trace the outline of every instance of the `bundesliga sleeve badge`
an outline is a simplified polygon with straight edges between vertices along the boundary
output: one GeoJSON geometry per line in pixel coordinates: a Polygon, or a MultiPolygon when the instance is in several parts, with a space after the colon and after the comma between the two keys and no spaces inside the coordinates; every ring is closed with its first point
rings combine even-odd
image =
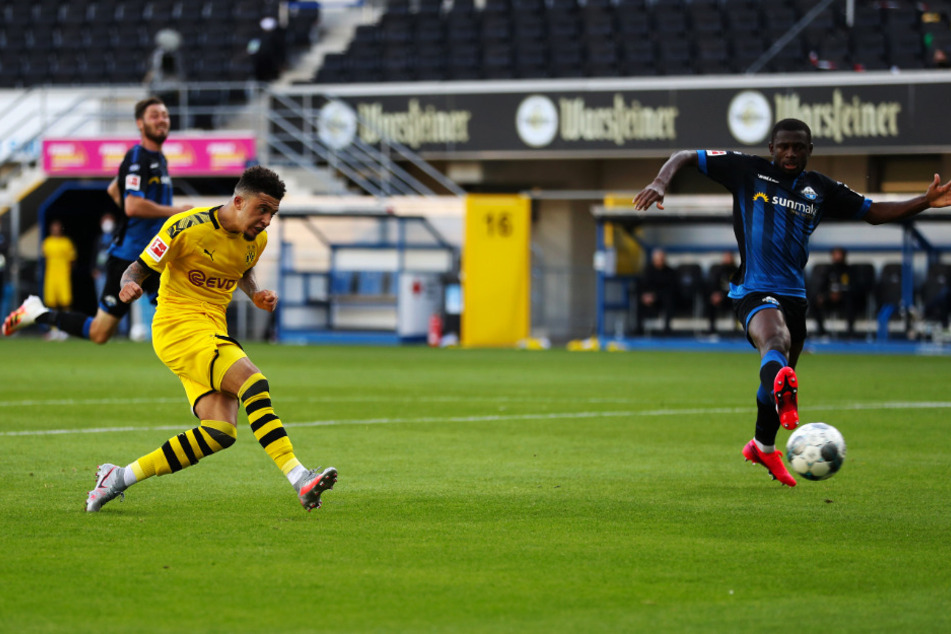
{"type": "Polygon", "coordinates": [[[168,249],[168,245],[164,242],[160,236],[156,236],[147,248],[146,250],[152,257],[155,262],[159,262],[165,255],[168,249]]]}
{"type": "Polygon", "coordinates": [[[128,174],[125,179],[125,189],[128,191],[140,191],[140,183],[141,177],[138,175],[128,174]]]}

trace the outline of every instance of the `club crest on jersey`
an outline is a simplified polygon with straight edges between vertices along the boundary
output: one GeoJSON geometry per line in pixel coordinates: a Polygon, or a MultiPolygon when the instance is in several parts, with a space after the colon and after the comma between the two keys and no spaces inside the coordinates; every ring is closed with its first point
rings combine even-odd
{"type": "Polygon", "coordinates": [[[160,236],[156,236],[147,248],[147,251],[157,263],[159,261],[164,257],[168,249],[168,245],[164,242],[160,236]]]}
{"type": "Polygon", "coordinates": [[[253,262],[256,256],[256,249],[254,245],[249,245],[248,250],[246,254],[246,264],[249,264],[253,262]]]}
{"type": "Polygon", "coordinates": [[[141,177],[138,175],[128,174],[125,179],[125,189],[127,190],[138,191],[140,188],[141,177]]]}
{"type": "Polygon", "coordinates": [[[808,186],[801,191],[801,195],[807,199],[811,201],[815,201],[817,199],[818,195],[814,189],[808,186]]]}

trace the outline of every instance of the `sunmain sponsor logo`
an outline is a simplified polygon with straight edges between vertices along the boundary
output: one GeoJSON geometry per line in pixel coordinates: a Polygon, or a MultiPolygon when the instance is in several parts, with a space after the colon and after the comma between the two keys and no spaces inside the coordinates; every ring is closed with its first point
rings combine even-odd
{"type": "Polygon", "coordinates": [[[238,281],[234,279],[223,278],[215,276],[207,276],[203,271],[197,270],[192,270],[188,272],[187,277],[190,283],[197,287],[207,288],[215,290],[230,291],[234,289],[238,281]]]}
{"type": "Polygon", "coordinates": [[[814,216],[816,213],[816,209],[814,205],[808,204],[778,196],[774,196],[771,201],[774,206],[780,207],[784,207],[788,210],[801,215],[814,216]]]}

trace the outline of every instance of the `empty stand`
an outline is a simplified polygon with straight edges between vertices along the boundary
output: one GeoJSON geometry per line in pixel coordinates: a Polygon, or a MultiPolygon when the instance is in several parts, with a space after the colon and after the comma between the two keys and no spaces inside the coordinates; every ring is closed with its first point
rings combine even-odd
{"type": "MultiPolygon", "coordinates": [[[[181,32],[190,57],[201,59],[190,63],[186,79],[209,81],[231,80],[242,81],[254,78],[246,45],[259,31],[261,17],[277,16],[279,3],[275,0],[256,1],[210,0],[76,0],[66,3],[43,0],[7,0],[0,9],[0,44],[4,51],[4,70],[0,72],[0,87],[27,87],[44,83],[65,84],[137,84],[143,82],[155,43],[155,34],[162,29],[174,29],[181,32]]],[[[294,9],[285,35],[292,55],[310,46],[310,31],[320,15],[317,10],[294,9]]]]}

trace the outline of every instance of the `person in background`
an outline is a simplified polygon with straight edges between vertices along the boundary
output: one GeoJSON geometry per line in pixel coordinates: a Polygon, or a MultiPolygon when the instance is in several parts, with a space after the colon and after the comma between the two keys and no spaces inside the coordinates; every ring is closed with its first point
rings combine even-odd
{"type": "MultiPolygon", "coordinates": [[[[72,267],[77,255],[73,242],[65,234],[62,222],[54,219],[49,226],[49,233],[42,243],[41,247],[45,262],[44,281],[44,301],[47,306],[61,310],[68,310],[72,303],[72,267]]],[[[66,334],[54,328],[50,333],[50,339],[58,340],[66,338],[66,334]]]]}
{"type": "Polygon", "coordinates": [[[254,71],[255,79],[262,82],[270,82],[276,80],[287,66],[286,32],[274,17],[263,17],[260,22],[260,31],[255,38],[249,41],[247,51],[252,60],[254,71]]]}
{"type": "Polygon", "coordinates": [[[728,296],[731,282],[738,269],[733,251],[725,251],[722,256],[720,263],[712,265],[708,273],[707,280],[706,308],[709,321],[709,330],[711,334],[716,334],[717,330],[716,323],[718,317],[724,313],[732,313],[732,307],[728,296]]]}
{"type": "MultiPolygon", "coordinates": [[[[169,134],[170,120],[166,106],[158,97],[151,97],[136,103],[135,120],[141,135],[140,143],[130,148],[121,164],[117,177],[107,188],[109,195],[124,213],[118,215],[113,243],[109,248],[106,266],[106,280],[95,316],[45,306],[39,297],[30,296],[3,321],[2,334],[8,336],[35,323],[54,326],[71,335],[87,339],[99,344],[107,343],[116,332],[122,319],[129,311],[129,305],[118,300],[121,275],[147,244],[169,216],[190,209],[190,205],[172,205],[173,186],[162,147],[169,134]]],[[[153,298],[157,291],[157,280],[146,290],[153,298]]]]}
{"type": "Polygon", "coordinates": [[[854,280],[850,266],[847,261],[847,254],[845,249],[841,247],[835,247],[831,252],[831,263],[823,276],[817,280],[817,286],[812,307],[817,326],[817,334],[823,336],[827,334],[825,323],[828,314],[834,311],[841,313],[846,322],[848,338],[853,336],[856,317],[854,280]]]}
{"type": "Polygon", "coordinates": [[[677,279],[675,270],[667,264],[666,253],[662,248],[655,248],[651,253],[650,261],[645,269],[638,278],[635,290],[637,305],[637,318],[635,324],[635,334],[642,334],[644,330],[644,320],[650,318],[662,318],[664,325],[663,330],[664,334],[670,334],[677,287],[677,279]]]}

